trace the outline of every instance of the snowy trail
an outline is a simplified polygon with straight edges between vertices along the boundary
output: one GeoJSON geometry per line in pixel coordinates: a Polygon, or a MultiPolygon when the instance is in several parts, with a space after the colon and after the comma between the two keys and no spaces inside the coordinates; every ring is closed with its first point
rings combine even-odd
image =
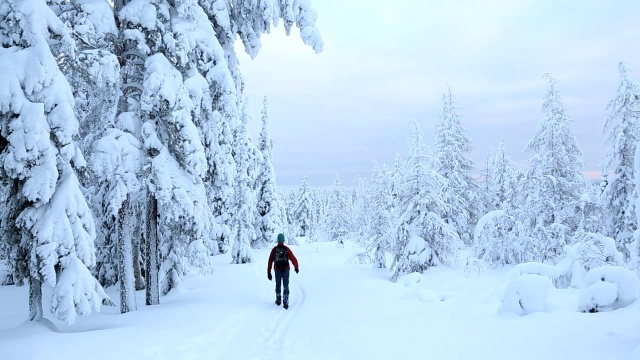
{"type": "MultiPolygon", "coordinates": [[[[230,265],[234,267],[243,267],[239,270],[247,275],[246,284],[250,284],[254,289],[257,300],[249,307],[220,323],[212,330],[204,334],[185,339],[183,344],[170,349],[148,353],[152,358],[193,360],[206,358],[217,359],[273,359],[288,358],[291,352],[287,350],[290,343],[287,339],[288,331],[298,314],[303,308],[305,300],[304,289],[299,281],[290,278],[291,297],[290,308],[286,310],[273,304],[275,282],[266,280],[267,260],[261,260],[251,265],[230,265]],[[248,345],[239,345],[238,339],[247,338],[248,345]],[[250,267],[252,271],[245,271],[250,267]]],[[[229,291],[227,296],[239,298],[242,294],[229,291]]]]}
{"type": "MultiPolygon", "coordinates": [[[[159,359],[164,360],[229,359],[284,360],[428,358],[433,359],[581,359],[586,360],[627,359],[640,342],[639,303],[621,310],[596,314],[583,314],[575,310],[579,290],[554,290],[550,292],[547,311],[522,317],[497,315],[507,269],[491,270],[474,277],[466,277],[462,269],[432,268],[423,275],[415,274],[396,283],[389,282],[389,273],[366,264],[356,265],[347,262],[354,249],[337,248],[334,242],[291,247],[300,263],[300,274],[291,273],[290,282],[290,309],[286,310],[274,304],[274,282],[267,280],[266,267],[269,248],[255,251],[256,263],[234,265],[226,255],[213,257],[215,272],[209,276],[191,275],[186,278],[183,287],[162,298],[159,306],[139,306],[138,311],[120,315],[117,308],[104,308],[102,313],[79,319],[72,327],[52,319],[58,333],[41,323],[27,322],[26,288],[0,287],[0,319],[0,359],[159,359]]],[[[144,290],[138,294],[138,304],[144,304],[144,290]]],[[[109,294],[117,300],[116,289],[109,289],[109,294]]]]}

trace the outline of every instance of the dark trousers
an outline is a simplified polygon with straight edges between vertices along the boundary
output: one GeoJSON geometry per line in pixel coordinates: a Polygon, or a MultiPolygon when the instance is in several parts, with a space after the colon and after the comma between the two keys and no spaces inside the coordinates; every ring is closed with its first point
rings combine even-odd
{"type": "Polygon", "coordinates": [[[289,290],[289,276],[290,270],[275,270],[276,294],[277,298],[281,298],[281,286],[284,285],[283,302],[288,304],[289,290]]]}

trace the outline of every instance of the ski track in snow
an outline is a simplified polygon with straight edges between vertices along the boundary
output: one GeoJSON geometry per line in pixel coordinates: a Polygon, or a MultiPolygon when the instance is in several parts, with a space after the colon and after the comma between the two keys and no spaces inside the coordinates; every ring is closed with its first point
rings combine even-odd
{"type": "Polygon", "coordinates": [[[280,309],[283,313],[278,316],[278,320],[271,323],[276,325],[266,334],[269,338],[267,344],[270,350],[270,354],[277,355],[291,355],[287,350],[290,344],[286,339],[286,335],[292,323],[305,302],[305,294],[303,286],[297,281],[290,281],[290,288],[293,283],[298,290],[299,296],[294,297],[295,301],[291,303],[288,310],[280,309]]]}
{"type": "MultiPolygon", "coordinates": [[[[304,287],[297,281],[290,279],[290,306],[288,310],[271,302],[272,309],[266,310],[265,303],[259,302],[254,306],[216,326],[213,330],[198,336],[185,339],[183,344],[169,349],[162,345],[147,351],[145,355],[155,359],[176,359],[193,360],[209,358],[234,358],[259,359],[290,358],[293,354],[289,349],[291,344],[287,339],[287,335],[294,321],[305,302],[305,294],[304,287]],[[238,343],[236,339],[248,334],[258,336],[249,339],[255,342],[242,349],[230,348],[238,343]]],[[[256,277],[263,278],[267,262],[261,261],[253,264],[253,271],[256,277]]],[[[274,282],[270,282],[270,288],[273,293],[274,282]]]]}
{"type": "MultiPolygon", "coordinates": [[[[297,281],[290,279],[289,285],[290,289],[290,303],[290,307],[286,310],[281,306],[274,305],[276,308],[271,311],[265,320],[268,325],[263,328],[262,341],[269,350],[264,358],[280,358],[284,355],[292,355],[287,350],[290,344],[286,339],[288,331],[292,323],[301,309],[305,301],[305,294],[303,286],[297,281]],[[296,288],[298,291],[291,291],[296,288]]],[[[264,276],[264,268],[266,268],[267,262],[263,261],[255,264],[254,268],[256,275],[260,277],[264,276]]],[[[271,290],[276,284],[271,283],[271,290]]]]}

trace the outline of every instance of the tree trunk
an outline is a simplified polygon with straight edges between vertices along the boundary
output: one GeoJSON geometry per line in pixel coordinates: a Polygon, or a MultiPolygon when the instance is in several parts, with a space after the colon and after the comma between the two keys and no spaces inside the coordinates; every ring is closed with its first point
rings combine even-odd
{"type": "Polygon", "coordinates": [[[146,305],[155,305],[159,304],[159,261],[158,257],[159,251],[159,245],[157,227],[157,218],[158,214],[157,205],[157,200],[154,195],[148,190],[147,197],[146,230],[146,305]]]}
{"type": "Polygon", "coordinates": [[[141,264],[141,260],[140,245],[141,247],[140,234],[136,231],[135,234],[132,238],[133,244],[132,252],[134,276],[135,280],[135,289],[136,291],[145,289],[145,280],[142,275],[141,264]]]}
{"type": "Polygon", "coordinates": [[[43,315],[42,302],[42,285],[40,280],[30,276],[29,281],[29,320],[41,320],[43,315]]]}
{"type": "Polygon", "coordinates": [[[130,198],[128,194],[118,211],[117,228],[117,240],[118,262],[118,272],[120,283],[120,309],[121,313],[126,313],[137,309],[135,298],[134,279],[134,269],[133,265],[134,261],[132,247],[131,233],[129,220],[130,216],[130,198]]]}

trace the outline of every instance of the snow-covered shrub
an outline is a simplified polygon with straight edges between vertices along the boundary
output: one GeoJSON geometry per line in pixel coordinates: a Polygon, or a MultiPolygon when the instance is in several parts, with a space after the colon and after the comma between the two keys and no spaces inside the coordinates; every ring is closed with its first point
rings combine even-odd
{"type": "Polygon", "coordinates": [[[386,258],[384,250],[381,246],[378,246],[375,252],[374,267],[379,268],[385,268],[387,267],[386,262],[386,258]]]}
{"type": "Polygon", "coordinates": [[[574,243],[573,247],[577,254],[579,260],[584,267],[586,271],[596,268],[608,265],[617,266],[624,266],[624,258],[622,253],[618,251],[616,244],[614,239],[595,233],[581,232],[574,235],[574,243]]]}
{"type": "Polygon", "coordinates": [[[499,265],[512,264],[521,261],[520,248],[515,231],[516,227],[516,223],[514,219],[501,210],[494,210],[481,217],[476,226],[474,236],[474,244],[472,250],[472,255],[477,258],[493,266],[499,265]]]}
{"type": "Polygon", "coordinates": [[[578,310],[584,312],[596,312],[616,309],[625,307],[631,304],[637,300],[640,294],[640,281],[634,272],[625,268],[617,266],[603,266],[589,271],[584,278],[584,283],[585,287],[580,296],[578,310]]]}
{"type": "Polygon", "coordinates": [[[510,280],[505,289],[499,309],[499,313],[511,313],[519,315],[526,315],[535,312],[539,312],[544,310],[549,289],[552,286],[551,281],[548,277],[534,274],[521,275],[510,280]]]}
{"type": "Polygon", "coordinates": [[[409,237],[405,250],[405,254],[406,260],[399,265],[402,267],[401,272],[407,274],[414,272],[421,273],[427,269],[433,257],[433,253],[428,244],[423,238],[414,234],[409,237]]]}
{"type": "Polygon", "coordinates": [[[580,287],[580,282],[584,272],[580,263],[576,261],[578,256],[574,248],[570,246],[564,246],[565,257],[555,265],[545,264],[537,262],[528,262],[516,265],[510,272],[510,276],[518,276],[526,274],[532,274],[544,276],[552,279],[554,286],[558,288],[566,288],[570,286],[575,287],[580,287]]]}
{"type": "Polygon", "coordinates": [[[473,275],[477,276],[478,275],[485,270],[486,266],[486,263],[482,260],[472,257],[468,257],[467,260],[464,271],[466,277],[471,277],[469,276],[473,275]]]}
{"type": "Polygon", "coordinates": [[[13,277],[5,260],[0,260],[0,286],[7,285],[12,285],[14,284],[13,277]]]}

